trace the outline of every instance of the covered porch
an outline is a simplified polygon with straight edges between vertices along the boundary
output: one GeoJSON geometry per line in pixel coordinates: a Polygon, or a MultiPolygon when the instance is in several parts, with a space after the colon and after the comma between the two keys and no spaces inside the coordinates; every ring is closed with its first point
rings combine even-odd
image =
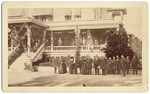
{"type": "MultiPolygon", "coordinates": [[[[48,26],[44,24],[40,21],[38,21],[32,18],[28,17],[9,17],[8,22],[8,56],[8,68],[14,68],[17,66],[17,68],[21,68],[19,66],[25,67],[25,63],[30,66],[31,70],[33,70],[32,68],[33,62],[34,62],[42,58],[43,56],[43,52],[45,48],[45,40],[46,30],[48,27],[48,26]],[[11,64],[11,67],[10,66],[11,64]]],[[[23,69],[22,67],[21,69],[23,69]]]]}
{"type": "Polygon", "coordinates": [[[49,28],[46,33],[46,39],[45,37],[46,42],[45,42],[46,44],[45,51],[44,51],[47,56],[67,56],[69,55],[74,56],[76,52],[77,48],[77,45],[80,44],[80,54],[83,55],[88,55],[92,54],[97,55],[104,56],[103,48],[105,48],[107,44],[106,35],[107,37],[107,31],[111,31],[109,30],[114,29],[117,31],[119,27],[119,23],[116,22],[111,20],[111,21],[102,22],[100,21],[95,21],[71,22],[64,25],[63,24],[62,26],[63,22],[59,23],[54,23],[49,24],[49,28]],[[81,41],[77,41],[78,38],[81,41]]]}

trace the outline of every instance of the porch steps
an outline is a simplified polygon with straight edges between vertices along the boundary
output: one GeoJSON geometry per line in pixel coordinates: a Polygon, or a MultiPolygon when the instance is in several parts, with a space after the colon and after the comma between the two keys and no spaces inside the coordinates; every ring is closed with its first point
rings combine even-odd
{"type": "MultiPolygon", "coordinates": [[[[23,71],[25,67],[24,64],[24,63],[28,63],[29,58],[30,58],[27,54],[26,52],[23,52],[12,64],[9,69],[10,70],[19,71],[23,71]]],[[[32,57],[33,52],[31,55],[32,57]]]]}

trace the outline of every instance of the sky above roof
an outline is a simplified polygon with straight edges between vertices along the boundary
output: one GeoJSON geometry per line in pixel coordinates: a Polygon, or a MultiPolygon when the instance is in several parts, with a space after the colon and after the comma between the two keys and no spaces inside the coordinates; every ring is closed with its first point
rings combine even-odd
{"type": "MultiPolygon", "coordinates": [[[[133,34],[141,40],[142,40],[142,30],[141,32],[142,26],[142,14],[141,16],[142,12],[140,7],[135,7],[137,8],[133,7],[129,7],[131,8],[127,8],[127,15],[124,15],[123,23],[126,30],[129,34],[133,34]]],[[[14,15],[22,15],[23,12],[21,11],[24,9],[19,9],[16,11],[14,11],[10,9],[9,14],[10,15],[11,14],[12,15],[16,14],[14,15]]]]}
{"type": "Polygon", "coordinates": [[[127,15],[124,16],[123,23],[126,30],[129,34],[133,34],[141,40],[142,40],[142,13],[141,8],[135,7],[137,8],[127,8],[127,15]]]}

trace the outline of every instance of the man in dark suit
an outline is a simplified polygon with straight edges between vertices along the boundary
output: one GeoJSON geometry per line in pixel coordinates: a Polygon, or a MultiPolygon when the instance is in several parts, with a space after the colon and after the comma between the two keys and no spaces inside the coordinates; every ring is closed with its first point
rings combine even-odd
{"type": "Polygon", "coordinates": [[[112,62],[111,66],[112,70],[112,74],[116,74],[116,72],[117,66],[115,57],[114,56],[112,62]]]}
{"type": "Polygon", "coordinates": [[[138,63],[139,63],[135,55],[132,60],[132,63],[133,75],[137,74],[136,75],[138,74],[137,69],[138,63]]]}
{"type": "Polygon", "coordinates": [[[120,74],[121,65],[120,60],[118,54],[116,57],[117,69],[117,74],[120,74]]]}
{"type": "Polygon", "coordinates": [[[90,74],[91,76],[92,72],[92,60],[89,56],[87,59],[87,74],[90,74]]]}
{"type": "Polygon", "coordinates": [[[129,73],[130,65],[130,61],[128,56],[127,55],[126,64],[126,69],[128,75],[129,73]]]}
{"type": "Polygon", "coordinates": [[[111,66],[112,61],[111,56],[107,62],[107,74],[111,74],[112,69],[111,66]]]}
{"type": "Polygon", "coordinates": [[[96,75],[100,74],[98,72],[99,61],[98,56],[94,58],[94,63],[95,75],[96,75]]]}
{"type": "Polygon", "coordinates": [[[123,76],[126,76],[126,61],[123,55],[122,55],[120,60],[121,64],[121,65],[123,76]]]}
{"type": "Polygon", "coordinates": [[[102,57],[101,60],[101,64],[100,64],[102,71],[102,75],[106,75],[107,62],[106,58],[104,57],[102,57]]]}
{"type": "Polygon", "coordinates": [[[56,74],[57,72],[58,65],[58,61],[56,59],[58,58],[54,57],[53,60],[54,73],[56,74]]]}

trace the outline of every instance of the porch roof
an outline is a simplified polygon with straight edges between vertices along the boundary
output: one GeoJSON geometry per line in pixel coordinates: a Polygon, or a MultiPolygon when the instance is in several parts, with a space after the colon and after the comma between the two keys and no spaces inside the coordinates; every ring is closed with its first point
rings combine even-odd
{"type": "Polygon", "coordinates": [[[37,25],[41,26],[45,28],[48,28],[49,26],[45,24],[41,21],[39,21],[30,17],[9,17],[8,20],[8,24],[17,24],[21,23],[19,24],[24,23],[33,23],[37,25]]]}
{"type": "Polygon", "coordinates": [[[122,11],[123,13],[123,15],[127,15],[127,9],[125,8],[108,8],[107,11],[109,12],[118,11],[122,11]]]}
{"type": "Polygon", "coordinates": [[[87,29],[102,28],[115,28],[119,27],[119,22],[111,19],[102,19],[100,20],[92,20],[80,21],[82,20],[78,21],[69,21],[57,22],[53,22],[45,23],[49,26],[49,30],[55,30],[53,31],[58,30],[64,30],[75,29],[78,25],[78,28],[83,29],[87,29]]]}

